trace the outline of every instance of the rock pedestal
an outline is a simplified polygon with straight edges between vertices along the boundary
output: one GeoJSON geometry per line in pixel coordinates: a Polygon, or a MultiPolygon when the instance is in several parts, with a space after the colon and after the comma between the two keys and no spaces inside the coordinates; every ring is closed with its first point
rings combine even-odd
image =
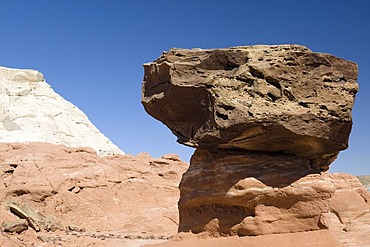
{"type": "Polygon", "coordinates": [[[342,229],[350,222],[355,222],[358,216],[360,221],[370,222],[369,206],[370,198],[366,190],[356,177],[346,174],[336,174],[322,173],[311,167],[307,159],[285,154],[229,150],[211,150],[197,149],[191,160],[191,164],[188,170],[184,173],[180,185],[181,194],[179,203],[180,219],[179,231],[197,233],[206,232],[212,236],[227,236],[231,235],[250,236],[270,234],[299,232],[326,229],[331,225],[333,220],[342,224],[342,229]],[[353,206],[342,206],[345,204],[353,206]]]}
{"type": "Polygon", "coordinates": [[[179,187],[181,192],[179,204],[180,218],[179,232],[206,233],[212,236],[224,236],[237,235],[242,236],[313,231],[340,225],[342,229],[346,226],[343,214],[352,220],[369,219],[368,193],[354,176],[324,173],[340,151],[347,148],[352,124],[351,112],[357,90],[357,64],[328,54],[311,52],[307,47],[295,45],[274,46],[246,46],[212,50],[192,49],[172,49],[153,62],[144,65],[145,73],[143,87],[142,103],[148,113],[168,126],[178,138],[178,142],[197,148],[183,177],[179,187]],[[338,199],[347,194],[355,203],[354,208],[341,207],[338,199]]]}

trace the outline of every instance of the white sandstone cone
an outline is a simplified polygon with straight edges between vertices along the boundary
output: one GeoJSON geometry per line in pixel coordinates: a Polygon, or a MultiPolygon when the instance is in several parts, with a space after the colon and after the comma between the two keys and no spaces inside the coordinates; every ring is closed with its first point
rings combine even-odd
{"type": "Polygon", "coordinates": [[[0,142],[18,142],[22,143],[37,142],[43,142],[55,144],[61,144],[71,147],[91,147],[101,156],[117,154],[125,154],[96,128],[82,111],[59,95],[46,83],[43,75],[39,72],[35,70],[11,69],[0,66],[0,142]]]}

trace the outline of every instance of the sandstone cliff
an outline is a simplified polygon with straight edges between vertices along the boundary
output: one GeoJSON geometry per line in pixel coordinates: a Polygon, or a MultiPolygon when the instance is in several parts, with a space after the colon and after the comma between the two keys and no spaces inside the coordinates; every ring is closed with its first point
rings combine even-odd
{"type": "Polygon", "coordinates": [[[107,138],[92,124],[84,113],[75,106],[58,95],[45,81],[44,77],[40,72],[33,70],[28,70],[12,69],[0,67],[0,142],[4,143],[17,142],[25,143],[36,142],[43,142],[55,144],[61,144],[71,147],[91,147],[100,155],[104,155],[123,154],[124,153],[107,138]]]}

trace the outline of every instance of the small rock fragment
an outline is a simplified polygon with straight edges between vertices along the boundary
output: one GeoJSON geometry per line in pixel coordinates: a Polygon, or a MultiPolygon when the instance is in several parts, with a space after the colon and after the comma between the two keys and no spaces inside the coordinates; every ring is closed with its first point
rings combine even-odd
{"type": "Polygon", "coordinates": [[[20,233],[28,229],[28,223],[26,219],[18,219],[8,222],[6,222],[6,221],[2,223],[1,228],[2,231],[7,232],[14,233],[12,232],[20,233]]]}
{"type": "Polygon", "coordinates": [[[29,226],[35,230],[37,232],[43,229],[47,231],[54,231],[58,229],[62,229],[60,224],[56,218],[51,216],[50,217],[46,217],[42,214],[31,209],[31,208],[24,204],[10,203],[9,208],[11,212],[20,218],[23,219],[27,220],[29,226]]]}

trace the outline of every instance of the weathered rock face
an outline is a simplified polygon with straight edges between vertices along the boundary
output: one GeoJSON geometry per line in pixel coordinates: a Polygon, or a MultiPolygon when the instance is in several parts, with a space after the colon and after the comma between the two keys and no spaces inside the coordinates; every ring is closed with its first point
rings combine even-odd
{"type": "MultiPolygon", "coordinates": [[[[369,202],[370,197],[368,193],[356,177],[350,175],[321,173],[311,167],[307,159],[285,154],[271,154],[260,152],[253,152],[222,150],[214,150],[210,151],[197,149],[191,160],[191,165],[184,175],[180,184],[181,197],[179,202],[180,218],[180,224],[179,231],[197,233],[208,232],[214,236],[226,236],[231,235],[248,236],[327,229],[332,222],[340,222],[343,230],[350,222],[370,222],[369,202]],[[333,217],[328,219],[328,214],[333,217]]],[[[370,224],[367,229],[370,230],[370,224]]]]}
{"type": "MultiPolygon", "coordinates": [[[[195,49],[190,50],[174,49],[164,53],[158,60],[144,66],[145,70],[142,101],[147,112],[168,126],[177,137],[179,142],[197,148],[191,159],[189,169],[184,173],[180,185],[179,211],[180,215],[179,232],[213,236],[254,236],[292,233],[317,232],[309,236],[317,238],[320,232],[328,237],[319,242],[324,246],[365,246],[370,243],[364,235],[358,234],[359,228],[363,232],[370,233],[370,195],[355,176],[324,173],[340,151],[347,148],[352,123],[351,112],[357,90],[357,67],[354,63],[326,54],[312,52],[305,47],[293,45],[238,47],[226,49],[205,50],[195,49]]],[[[296,240],[300,241],[309,235],[296,234],[296,240]]],[[[315,246],[319,243],[315,241],[306,246],[315,246]]]]}
{"type": "Polygon", "coordinates": [[[71,147],[91,147],[100,155],[125,154],[107,138],[92,124],[84,113],[76,107],[56,93],[53,90],[45,81],[43,76],[40,72],[33,70],[29,70],[11,69],[0,67],[0,142],[6,143],[15,142],[27,143],[28,142],[44,142],[56,144],[62,144],[71,147]]]}
{"type": "Polygon", "coordinates": [[[209,50],[194,49],[190,50],[178,49],[171,50],[152,63],[144,64],[145,72],[142,101],[147,112],[168,126],[177,137],[179,142],[193,147],[237,149],[260,151],[281,152],[306,157],[325,170],[334,159],[339,151],[347,148],[352,123],[351,112],[358,86],[356,82],[357,76],[357,64],[326,54],[314,53],[305,47],[294,45],[282,45],[280,46],[256,46],[209,50]]]}
{"type": "Polygon", "coordinates": [[[324,179],[315,181],[312,177],[318,171],[311,168],[308,160],[296,156],[281,154],[270,154],[244,151],[216,150],[210,151],[197,149],[191,160],[191,166],[183,176],[180,186],[181,196],[179,205],[181,220],[180,231],[190,231],[194,233],[209,231],[216,235],[258,235],[300,231],[317,230],[322,228],[320,221],[321,212],[328,212],[329,203],[327,199],[331,197],[335,190],[333,183],[329,180],[324,179]]]}
{"type": "Polygon", "coordinates": [[[90,148],[71,148],[64,146],[45,143],[1,143],[0,151],[0,247],[33,246],[142,246],[136,241],[163,241],[177,233],[179,218],[177,203],[179,196],[178,184],[182,174],[188,165],[180,161],[177,155],[165,155],[160,158],[152,158],[149,154],[143,153],[136,156],[126,155],[119,155],[100,157],[90,148]]]}

